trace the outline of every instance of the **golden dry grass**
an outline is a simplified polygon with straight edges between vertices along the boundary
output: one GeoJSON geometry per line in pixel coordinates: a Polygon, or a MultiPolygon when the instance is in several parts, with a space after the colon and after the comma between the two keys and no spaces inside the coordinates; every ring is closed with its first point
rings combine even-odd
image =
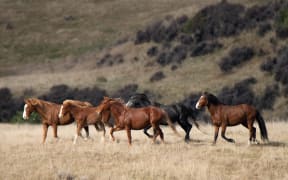
{"type": "MultiPolygon", "coordinates": [[[[184,143],[183,139],[174,135],[171,129],[163,127],[166,141],[166,144],[151,144],[151,141],[145,137],[142,131],[132,131],[133,143],[131,148],[128,148],[126,134],[123,130],[114,134],[119,141],[112,143],[106,135],[106,142],[101,142],[101,133],[96,133],[93,128],[90,130],[92,139],[87,141],[79,140],[77,145],[72,145],[72,140],[75,130],[75,125],[64,126],[59,128],[60,140],[54,140],[50,129],[46,145],[40,145],[42,129],[40,125],[20,125],[0,124],[1,145],[0,148],[0,179],[66,179],[70,178],[81,179],[184,179],[229,179],[253,180],[258,179],[264,180],[267,179],[287,179],[288,155],[287,141],[288,143],[287,123],[277,122],[279,123],[268,123],[267,126],[271,142],[269,145],[259,145],[247,146],[247,140],[248,134],[247,130],[240,126],[228,128],[227,136],[232,137],[236,140],[236,144],[230,144],[219,138],[216,146],[212,146],[211,143],[213,130],[210,125],[202,125],[204,130],[211,135],[204,135],[193,127],[191,135],[194,141],[188,144],[184,143]]],[[[178,130],[183,136],[184,134],[178,126],[178,130]]]]}

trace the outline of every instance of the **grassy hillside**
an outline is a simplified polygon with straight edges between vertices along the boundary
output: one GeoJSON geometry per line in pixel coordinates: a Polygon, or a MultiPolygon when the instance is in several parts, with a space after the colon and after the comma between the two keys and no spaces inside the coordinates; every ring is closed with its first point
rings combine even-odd
{"type": "MultiPolygon", "coordinates": [[[[89,0],[84,2],[74,1],[32,1],[10,1],[0,0],[0,35],[1,39],[0,46],[0,88],[8,87],[15,97],[39,96],[49,92],[50,88],[56,85],[65,84],[72,88],[82,89],[96,86],[107,91],[108,96],[116,93],[128,84],[137,84],[137,92],[148,91],[155,95],[153,99],[165,103],[171,103],[183,100],[192,93],[207,91],[217,94],[225,87],[231,88],[237,83],[253,76],[258,82],[250,87],[257,96],[262,97],[267,86],[277,83],[280,87],[280,94],[273,105],[273,109],[264,112],[268,119],[273,119],[286,116],[287,99],[283,93],[285,89],[281,83],[275,82],[274,76],[269,73],[261,71],[260,66],[266,60],[278,56],[278,52],[287,42],[286,38],[277,38],[273,18],[266,21],[273,28],[263,35],[257,35],[262,21],[257,19],[247,27],[239,26],[239,32],[228,36],[215,32],[215,37],[194,43],[196,48],[203,42],[209,44],[218,43],[222,46],[210,52],[190,57],[190,50],[183,60],[162,66],[157,61],[161,53],[169,54],[180,44],[182,35],[187,35],[180,30],[175,39],[168,42],[151,40],[136,43],[139,33],[161,21],[167,26],[176,19],[186,15],[188,20],[185,26],[192,29],[192,36],[195,35],[195,15],[201,16],[200,10],[210,5],[214,5],[220,2],[210,0],[200,1],[175,1],[171,0],[165,1],[139,1],[135,2],[130,0],[110,1],[95,1],[89,0]],[[252,47],[254,55],[246,62],[242,63],[228,72],[221,71],[219,64],[234,48],[252,47]],[[161,80],[151,82],[151,77],[160,71],[166,76],[161,80]],[[147,53],[152,47],[158,47],[158,56],[151,56],[147,53]]],[[[262,1],[250,1],[228,0],[232,4],[241,3],[245,9],[240,17],[247,15],[249,23],[254,11],[261,18],[265,19],[267,14],[258,13],[267,11],[257,9],[249,14],[247,8],[268,4],[262,1]]],[[[217,18],[226,18],[224,13],[217,18]]],[[[203,21],[205,24],[205,16],[202,16],[203,21]]],[[[160,32],[160,36],[166,32],[160,32]]],[[[190,37],[189,28],[187,32],[190,37]]],[[[209,49],[208,45],[203,47],[209,49]]],[[[198,25],[202,23],[198,20],[198,25]]],[[[193,46],[192,51],[196,51],[193,46]]]]}

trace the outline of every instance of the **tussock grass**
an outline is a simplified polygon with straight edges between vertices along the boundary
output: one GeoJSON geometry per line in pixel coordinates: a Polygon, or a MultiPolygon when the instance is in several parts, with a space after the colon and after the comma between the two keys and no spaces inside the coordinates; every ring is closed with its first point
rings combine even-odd
{"type": "MultiPolygon", "coordinates": [[[[52,137],[52,131],[49,131],[46,145],[40,145],[42,129],[40,125],[16,125],[0,124],[1,143],[0,150],[0,179],[66,179],[70,178],[81,179],[230,179],[287,179],[288,175],[287,170],[288,165],[287,160],[288,153],[287,148],[288,136],[286,132],[288,127],[287,123],[277,122],[279,123],[268,123],[267,127],[271,143],[266,145],[261,144],[250,146],[247,145],[248,135],[248,131],[244,128],[240,126],[232,127],[227,129],[227,136],[232,137],[236,140],[236,144],[230,144],[219,138],[216,146],[211,146],[213,129],[210,125],[202,125],[205,131],[210,132],[209,135],[204,135],[193,128],[191,134],[193,141],[188,144],[184,143],[183,139],[175,136],[171,129],[163,127],[166,144],[151,144],[151,140],[146,137],[141,131],[132,131],[132,147],[128,147],[127,139],[125,131],[115,132],[117,142],[112,143],[107,135],[104,144],[101,140],[101,133],[97,133],[91,128],[91,139],[85,141],[80,139],[77,145],[72,145],[72,139],[75,132],[75,125],[64,126],[59,128],[59,133],[60,139],[55,141],[52,137]]],[[[184,136],[184,132],[179,128],[177,128],[180,133],[184,136]]],[[[259,131],[257,135],[259,140],[259,131]]]]}

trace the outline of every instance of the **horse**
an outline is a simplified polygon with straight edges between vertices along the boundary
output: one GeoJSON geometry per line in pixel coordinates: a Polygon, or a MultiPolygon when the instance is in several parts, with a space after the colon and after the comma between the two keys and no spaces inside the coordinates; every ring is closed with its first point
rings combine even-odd
{"type": "Polygon", "coordinates": [[[101,114],[97,107],[86,107],[80,106],[72,100],[65,100],[62,105],[58,114],[59,118],[65,117],[66,114],[71,114],[71,115],[75,120],[77,124],[77,128],[73,143],[76,144],[77,139],[79,136],[82,137],[81,132],[82,128],[89,125],[94,125],[97,131],[102,130],[103,130],[103,140],[104,140],[106,132],[104,124],[104,122],[102,122],[102,119],[105,120],[105,124],[107,124],[109,117],[110,119],[110,113],[107,111],[103,111],[101,114]],[[99,126],[101,127],[99,129],[98,125],[99,126]]]}
{"type": "MultiPolygon", "coordinates": [[[[194,109],[193,111],[192,106],[188,106],[183,103],[179,103],[167,105],[163,105],[157,102],[151,102],[148,97],[144,94],[140,93],[138,93],[131,96],[125,106],[137,108],[149,106],[151,105],[159,107],[165,110],[173,123],[177,122],[185,132],[186,134],[184,139],[186,143],[190,141],[190,135],[189,135],[192,128],[192,126],[189,122],[189,119],[193,119],[191,120],[200,131],[199,126],[197,122],[195,120],[194,109]]],[[[144,128],[144,132],[149,138],[153,137],[146,131],[152,127],[150,126],[146,126],[148,127],[144,128]]],[[[160,124],[162,125],[167,125],[165,122],[160,124]]]]}
{"type": "Polygon", "coordinates": [[[113,136],[113,132],[123,130],[125,129],[127,133],[129,147],[132,145],[131,130],[140,130],[145,128],[149,126],[153,127],[154,132],[153,139],[154,144],[158,135],[160,136],[162,142],[164,143],[164,136],[162,131],[159,125],[163,120],[166,121],[175,133],[178,134],[173,124],[165,111],[157,107],[151,106],[146,107],[142,108],[130,108],[126,106],[123,100],[116,99],[105,97],[102,101],[98,106],[101,112],[107,110],[111,113],[114,119],[115,123],[115,127],[111,128],[110,133],[112,140],[115,141],[115,137],[113,136]]]}
{"type": "MultiPolygon", "coordinates": [[[[63,118],[59,118],[58,116],[60,109],[61,105],[55,103],[42,100],[35,98],[27,98],[29,99],[24,99],[25,104],[24,106],[23,115],[23,119],[28,120],[32,112],[36,112],[40,115],[42,123],[43,129],[43,133],[42,144],[44,144],[46,140],[48,128],[52,125],[53,129],[54,138],[58,138],[57,131],[57,126],[60,125],[66,125],[70,124],[75,121],[71,114],[66,114],[63,118]]],[[[86,102],[75,101],[75,103],[77,103],[82,106],[92,106],[90,103],[86,102]]],[[[86,135],[87,136],[89,136],[89,131],[88,126],[85,127],[86,135]]]]}
{"type": "Polygon", "coordinates": [[[250,134],[248,144],[258,144],[256,137],[256,128],[252,126],[255,120],[256,119],[259,126],[260,130],[261,137],[263,142],[268,142],[268,135],[264,119],[259,112],[255,107],[247,104],[231,105],[226,105],[220,102],[217,97],[210,93],[204,92],[199,99],[196,104],[196,109],[200,109],[207,106],[209,112],[211,116],[211,121],[214,126],[215,130],[214,136],[214,140],[213,144],[216,144],[217,139],[220,126],[221,128],[221,137],[227,141],[231,143],[235,143],[234,139],[228,138],[225,135],[226,130],[227,126],[233,126],[241,124],[245,127],[249,129],[250,134]]]}

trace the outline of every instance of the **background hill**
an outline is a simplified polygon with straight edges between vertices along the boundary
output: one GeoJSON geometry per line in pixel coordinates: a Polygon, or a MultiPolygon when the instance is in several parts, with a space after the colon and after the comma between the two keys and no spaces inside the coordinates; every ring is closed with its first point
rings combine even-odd
{"type": "Polygon", "coordinates": [[[204,0],[200,2],[195,0],[185,1],[178,1],[168,0],[164,2],[159,0],[143,1],[122,0],[112,1],[94,1],[90,0],[83,2],[66,0],[62,1],[8,1],[0,0],[0,35],[1,39],[0,56],[0,100],[0,121],[7,121],[14,118],[17,111],[21,111],[24,97],[34,96],[60,103],[67,98],[71,98],[90,101],[96,105],[104,95],[119,97],[126,99],[135,92],[146,92],[152,100],[167,104],[176,102],[185,101],[191,105],[203,90],[212,92],[227,104],[248,103],[253,104],[263,111],[266,120],[286,119],[287,114],[288,76],[288,48],[286,47],[288,34],[288,3],[284,1],[241,1],[237,0],[221,1],[204,0]]]}

